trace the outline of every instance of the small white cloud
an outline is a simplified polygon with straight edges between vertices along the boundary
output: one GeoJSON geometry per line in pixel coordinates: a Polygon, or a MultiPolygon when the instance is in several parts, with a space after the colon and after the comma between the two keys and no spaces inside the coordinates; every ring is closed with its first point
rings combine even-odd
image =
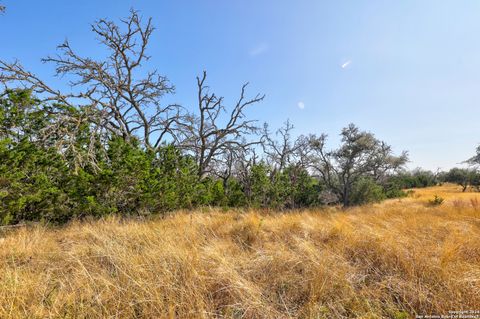
{"type": "Polygon", "coordinates": [[[348,68],[351,64],[353,62],[350,60],[348,60],[346,61],[341,64],[341,68],[344,69],[348,68]]]}
{"type": "Polygon", "coordinates": [[[269,45],[266,43],[262,43],[253,48],[249,51],[249,55],[253,57],[264,53],[269,50],[269,45]]]}
{"type": "Polygon", "coordinates": [[[305,108],[305,103],[301,101],[300,100],[297,104],[298,108],[302,110],[305,108]]]}

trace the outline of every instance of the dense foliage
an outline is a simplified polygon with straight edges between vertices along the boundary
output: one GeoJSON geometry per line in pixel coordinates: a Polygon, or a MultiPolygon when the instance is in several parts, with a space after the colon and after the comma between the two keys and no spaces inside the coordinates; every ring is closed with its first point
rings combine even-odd
{"type": "Polygon", "coordinates": [[[474,188],[476,191],[480,190],[480,174],[477,169],[473,168],[468,169],[464,168],[454,168],[442,174],[442,179],[446,182],[453,183],[458,185],[462,187],[462,191],[465,192],[468,187],[474,188]]]}
{"type": "MultiPolygon", "coordinates": [[[[3,224],[17,223],[26,220],[62,223],[71,219],[117,213],[122,215],[159,213],[171,210],[209,205],[229,207],[247,206],[261,208],[289,209],[336,203],[341,199],[325,183],[297,160],[290,160],[280,169],[266,158],[249,161],[242,166],[234,165],[229,178],[221,178],[213,174],[199,176],[197,163],[192,155],[173,145],[166,144],[154,150],[144,147],[139,139],[125,139],[121,136],[111,135],[106,138],[96,137],[88,123],[77,126],[74,135],[54,133],[49,131],[60,115],[67,112],[81,123],[82,115],[80,109],[48,104],[34,98],[29,90],[11,90],[5,92],[0,101],[0,219],[3,224]],[[69,143],[61,144],[64,139],[69,139],[69,143]]],[[[352,205],[382,200],[391,194],[391,185],[381,183],[366,175],[352,183],[351,198],[352,205]]]]}
{"type": "Polygon", "coordinates": [[[427,170],[423,170],[418,168],[412,171],[402,172],[391,178],[391,182],[396,184],[399,188],[403,189],[410,188],[420,188],[434,186],[441,182],[439,175],[427,170]]]}

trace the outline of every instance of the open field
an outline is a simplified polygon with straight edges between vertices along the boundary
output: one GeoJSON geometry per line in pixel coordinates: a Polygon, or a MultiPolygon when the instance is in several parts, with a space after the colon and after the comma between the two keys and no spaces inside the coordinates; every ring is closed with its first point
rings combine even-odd
{"type": "Polygon", "coordinates": [[[6,231],[0,234],[0,318],[40,318],[51,317],[84,318],[110,317],[183,318],[408,318],[417,314],[446,314],[452,310],[480,310],[480,195],[476,193],[461,193],[458,187],[448,185],[416,191],[408,198],[345,210],[335,208],[290,213],[205,211],[196,213],[180,212],[164,219],[145,221],[124,221],[114,218],[88,223],[75,223],[60,229],[48,229],[40,226],[6,231]],[[441,206],[429,206],[428,202],[436,193],[446,200],[441,206]]]}

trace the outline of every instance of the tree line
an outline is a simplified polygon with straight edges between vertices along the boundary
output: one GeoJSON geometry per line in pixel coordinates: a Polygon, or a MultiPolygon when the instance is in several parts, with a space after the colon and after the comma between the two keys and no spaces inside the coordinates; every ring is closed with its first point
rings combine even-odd
{"type": "Polygon", "coordinates": [[[332,204],[355,205],[403,195],[401,173],[408,158],[406,151],[396,156],[389,145],[351,123],[341,131],[341,145],[335,149],[327,149],[327,135],[292,135],[293,126],[288,120],[280,129],[272,131],[267,124],[262,126],[246,116],[245,110],[263,101],[264,94],[247,94],[248,83],[243,85],[235,102],[230,105],[208,86],[206,71],[197,77],[196,106],[188,108],[178,104],[164,104],[161,99],[176,90],[169,80],[155,69],[146,68],[148,45],[154,28],[151,19],[145,20],[133,9],[129,16],[118,23],[105,19],[96,20],[91,29],[108,55],[103,60],[80,55],[67,40],[58,46],[59,54],[44,58],[42,62],[54,64],[57,75],[69,83],[71,91],[59,90],[23,67],[19,61],[9,62],[0,59],[0,82],[4,87],[0,99],[0,222],[6,224],[29,220],[38,220],[60,223],[76,218],[114,213],[125,214],[147,214],[208,205],[235,207],[241,206],[287,209],[332,204]]]}

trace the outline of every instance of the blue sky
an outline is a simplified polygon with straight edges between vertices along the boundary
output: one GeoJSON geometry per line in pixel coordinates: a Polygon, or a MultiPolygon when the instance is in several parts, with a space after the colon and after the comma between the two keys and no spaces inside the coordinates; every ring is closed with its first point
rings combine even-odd
{"type": "MultiPolygon", "coordinates": [[[[94,56],[101,54],[88,27],[95,19],[106,17],[114,20],[127,15],[130,8],[138,9],[146,17],[151,16],[157,29],[153,36],[149,52],[152,57],[150,63],[170,79],[176,87],[176,95],[170,98],[187,106],[195,104],[195,76],[207,69],[211,88],[229,100],[236,99],[242,82],[250,81],[250,94],[266,93],[266,100],[248,113],[262,122],[268,121],[273,129],[289,119],[295,124],[297,134],[329,133],[332,146],[336,145],[341,128],[352,122],[391,144],[396,151],[409,150],[412,168],[419,166],[429,169],[450,168],[471,156],[480,140],[478,121],[480,113],[480,1],[450,1],[412,0],[392,1],[244,0],[164,1],[100,0],[64,1],[2,0],[8,11],[0,19],[0,58],[8,60],[17,58],[28,68],[44,78],[51,79],[52,68],[39,62],[40,58],[55,52],[55,46],[68,38],[72,46],[84,54],[94,56]]],[[[62,84],[60,79],[52,79],[52,83],[62,84]]]]}

